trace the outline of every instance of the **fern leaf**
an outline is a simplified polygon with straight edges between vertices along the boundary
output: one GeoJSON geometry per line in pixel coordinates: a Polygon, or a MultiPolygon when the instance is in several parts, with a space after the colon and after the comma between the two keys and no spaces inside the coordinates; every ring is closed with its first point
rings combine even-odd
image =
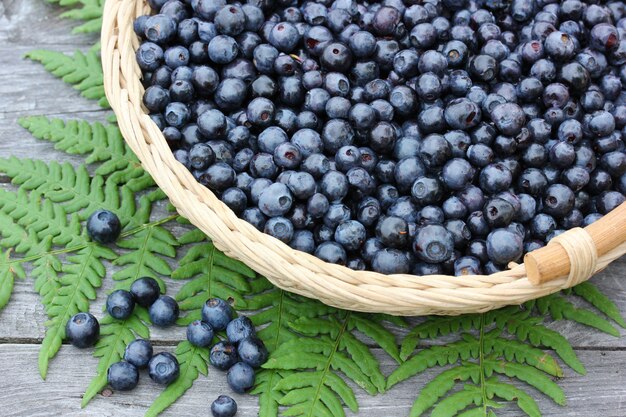
{"type": "Polygon", "coordinates": [[[54,204],[48,199],[42,199],[37,192],[29,194],[23,189],[19,189],[17,193],[0,189],[0,214],[7,216],[11,219],[13,225],[21,229],[23,233],[16,235],[22,240],[16,247],[16,252],[25,252],[31,254],[33,248],[43,239],[47,237],[52,238],[52,243],[65,246],[70,245],[78,245],[85,242],[85,237],[81,235],[81,226],[77,217],[72,216],[68,223],[67,214],[62,206],[54,204]]]}
{"type": "Polygon", "coordinates": [[[450,395],[440,402],[435,407],[431,413],[431,417],[452,417],[461,411],[473,404],[479,407],[483,402],[481,388],[471,385],[465,385],[461,391],[454,393],[450,395]]]}
{"type": "Polygon", "coordinates": [[[528,344],[506,338],[500,337],[500,332],[496,331],[492,331],[484,334],[483,345],[483,349],[485,354],[493,353],[499,357],[503,357],[508,361],[516,361],[520,363],[525,363],[553,376],[558,377],[563,377],[563,371],[554,358],[550,354],[528,344]]]}
{"type": "Polygon", "coordinates": [[[578,296],[582,298],[617,323],[621,327],[626,328],[626,322],[622,316],[616,304],[605,295],[593,284],[589,282],[585,282],[572,288],[572,291],[578,296]]]}
{"type": "Polygon", "coordinates": [[[353,314],[351,316],[349,325],[351,329],[354,327],[362,333],[369,337],[390,356],[399,363],[401,362],[398,346],[395,339],[395,336],[383,326],[373,320],[369,316],[353,314]]]}
{"type": "Polygon", "coordinates": [[[509,333],[516,336],[520,341],[528,341],[534,346],[544,346],[551,349],[570,367],[578,373],[584,375],[586,372],[582,363],[581,363],[569,342],[559,333],[544,326],[539,324],[543,320],[540,318],[529,317],[530,313],[526,311],[506,316],[505,324],[509,333]]]}
{"type": "Polygon", "coordinates": [[[415,326],[407,335],[404,339],[401,345],[400,356],[401,360],[406,360],[414,351],[420,339],[434,339],[441,336],[445,336],[461,330],[468,331],[473,328],[479,328],[479,316],[470,314],[457,317],[453,316],[433,317],[428,318],[423,322],[415,326]]]}
{"type": "Polygon", "coordinates": [[[163,291],[165,289],[165,285],[159,275],[168,276],[173,272],[171,268],[164,258],[174,258],[176,255],[176,247],[178,243],[173,235],[166,229],[160,226],[152,224],[141,230],[137,233],[117,241],[116,245],[121,248],[132,251],[119,257],[114,262],[115,265],[124,266],[113,274],[113,279],[119,282],[117,287],[127,289],[137,279],[144,276],[149,276],[158,280],[163,291]]]}
{"type": "Polygon", "coordinates": [[[65,82],[74,86],[74,88],[80,91],[82,96],[89,99],[98,100],[98,103],[101,107],[108,108],[109,106],[105,96],[103,84],[103,76],[99,52],[94,49],[92,49],[85,53],[77,51],[71,56],[58,52],[40,49],[32,51],[26,54],[27,58],[37,61],[44,65],[45,69],[54,75],[61,78],[65,82]]]}
{"type": "Polygon", "coordinates": [[[180,365],[180,376],[162,392],[155,400],[147,411],[144,417],[156,417],[185,393],[193,384],[200,374],[207,376],[208,372],[207,362],[208,364],[209,349],[193,346],[187,341],[183,341],[178,344],[175,353],[180,365]]]}
{"type": "Polygon", "coordinates": [[[561,294],[554,294],[536,300],[536,306],[542,314],[549,313],[554,320],[571,320],[587,326],[595,328],[616,337],[620,335],[615,327],[610,324],[610,322],[592,311],[584,309],[577,308],[561,294]]]}
{"type": "Polygon", "coordinates": [[[529,395],[520,389],[515,387],[512,385],[500,382],[496,379],[490,379],[486,381],[485,385],[488,397],[491,398],[494,396],[510,401],[517,401],[517,406],[530,417],[541,417],[540,411],[534,399],[529,395]]]}
{"type": "Polygon", "coordinates": [[[80,4],[81,7],[74,8],[63,13],[61,17],[77,20],[85,21],[86,22],[76,27],[72,31],[72,33],[90,33],[99,32],[101,28],[104,0],[81,0],[75,3],[80,4]]]}
{"type": "Polygon", "coordinates": [[[82,120],[72,120],[66,121],[59,119],[51,119],[44,116],[32,116],[19,119],[20,125],[30,131],[33,136],[39,139],[50,141],[55,144],[55,149],[71,154],[86,155],[86,164],[100,163],[94,174],[105,176],[115,174],[120,183],[126,183],[130,186],[141,181],[145,181],[145,177],[150,178],[148,174],[143,170],[139,161],[124,141],[118,127],[114,125],[104,125],[97,122],[91,124],[82,120]]]}
{"type": "Polygon", "coordinates": [[[562,389],[550,378],[540,371],[530,366],[513,362],[509,362],[501,360],[485,359],[483,362],[486,376],[489,377],[494,372],[505,375],[512,378],[516,378],[527,383],[549,397],[555,402],[560,405],[565,405],[565,395],[562,389]]]}
{"type": "Polygon", "coordinates": [[[67,262],[62,268],[63,275],[59,278],[59,286],[47,309],[47,313],[51,320],[47,324],[46,333],[41,346],[39,356],[39,368],[42,379],[46,377],[49,360],[55,356],[58,351],[65,336],[65,326],[68,320],[76,313],[89,310],[89,301],[95,299],[96,295],[95,289],[100,287],[105,271],[102,259],[113,260],[116,255],[112,250],[95,244],[91,244],[73,255],[68,257],[67,262]]]}
{"type": "Polygon", "coordinates": [[[410,412],[410,417],[418,417],[436,404],[438,400],[452,390],[457,382],[461,381],[466,381],[470,379],[477,381],[479,378],[479,368],[476,364],[466,363],[461,365],[445,370],[434,378],[423,387],[413,405],[410,412]]]}
{"type": "Polygon", "coordinates": [[[137,307],[129,318],[122,321],[107,316],[100,321],[101,328],[100,337],[95,347],[94,356],[99,359],[96,375],[91,382],[82,398],[81,407],[85,407],[107,384],[107,370],[112,364],[122,360],[126,346],[138,337],[145,339],[149,339],[150,335],[149,328],[145,323],[149,320],[145,309],[137,307]]]}
{"type": "Polygon", "coordinates": [[[179,291],[176,297],[182,311],[189,311],[186,317],[181,319],[181,324],[187,324],[192,321],[200,318],[200,311],[203,305],[209,298],[216,297],[233,300],[237,309],[245,308],[244,294],[250,291],[248,279],[255,277],[255,273],[245,265],[235,260],[229,258],[221,252],[217,250],[211,242],[204,242],[191,247],[179,262],[178,268],[172,272],[171,277],[175,279],[191,279],[179,291]]]}
{"type": "Polygon", "coordinates": [[[20,263],[12,262],[10,258],[10,250],[9,250],[0,255],[0,310],[4,308],[9,301],[13,290],[15,276],[16,277],[23,279],[25,278],[25,273],[20,263]]]}
{"type": "Polygon", "coordinates": [[[68,163],[60,164],[54,161],[47,164],[41,161],[11,157],[0,159],[0,172],[4,172],[11,178],[13,183],[28,191],[35,191],[43,195],[54,203],[61,204],[68,214],[77,213],[80,220],[87,218],[95,210],[103,208],[116,213],[123,224],[135,227],[139,225],[134,215],[136,211],[134,193],[128,186],[120,186],[114,181],[106,180],[101,176],[97,175],[92,178],[83,164],[76,168],[68,163]]]}
{"type": "Polygon", "coordinates": [[[394,370],[387,380],[387,389],[417,374],[437,365],[441,366],[454,363],[461,359],[466,360],[470,358],[477,358],[479,353],[479,345],[474,337],[470,336],[470,339],[457,341],[441,346],[432,346],[422,350],[409,359],[394,370]]]}

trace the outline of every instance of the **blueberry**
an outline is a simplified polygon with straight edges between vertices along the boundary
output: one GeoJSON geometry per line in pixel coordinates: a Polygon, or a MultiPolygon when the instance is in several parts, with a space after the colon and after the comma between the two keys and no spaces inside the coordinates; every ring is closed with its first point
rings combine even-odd
{"type": "Polygon", "coordinates": [[[161,296],[150,306],[149,311],[150,319],[153,324],[160,327],[166,327],[175,323],[179,315],[179,307],[177,302],[171,297],[163,295],[161,296]]]}
{"type": "Polygon", "coordinates": [[[228,369],[227,380],[228,384],[232,390],[238,393],[244,393],[249,390],[254,386],[255,378],[255,373],[253,368],[249,365],[243,362],[238,362],[228,369]]]}
{"type": "Polygon", "coordinates": [[[338,225],[335,231],[335,241],[343,246],[347,251],[355,251],[359,249],[365,240],[366,234],[365,227],[360,222],[353,220],[349,220],[338,225]]]}
{"type": "Polygon", "coordinates": [[[491,164],[482,169],[479,175],[479,181],[481,189],[489,193],[496,193],[508,189],[512,182],[513,176],[510,170],[502,163],[494,163],[496,164],[491,164]]]}
{"type": "Polygon", "coordinates": [[[270,43],[279,50],[286,53],[292,52],[295,48],[300,40],[300,35],[295,26],[288,22],[281,22],[274,26],[271,31],[268,39],[270,43]]]}
{"type": "Polygon", "coordinates": [[[413,250],[419,259],[424,261],[433,263],[442,262],[448,259],[452,256],[454,249],[454,242],[452,234],[444,227],[440,225],[431,224],[425,226],[418,230],[418,232],[413,243],[413,250]]]}
{"type": "Polygon", "coordinates": [[[482,270],[481,263],[479,259],[473,256],[464,256],[455,260],[454,265],[454,276],[478,275],[482,274],[482,270]]]}
{"type": "Polygon", "coordinates": [[[345,265],[347,261],[347,255],[344,248],[339,244],[335,242],[326,241],[320,244],[315,251],[315,256],[327,262],[341,265],[345,265]]]}
{"type": "Polygon", "coordinates": [[[288,187],[283,184],[278,183],[274,183],[261,192],[258,203],[260,209],[266,216],[279,216],[288,212],[292,205],[293,201],[292,195],[288,187]]]}
{"type": "Polygon", "coordinates": [[[155,354],[150,360],[148,366],[149,376],[155,383],[163,385],[168,385],[175,381],[178,377],[180,372],[179,364],[176,358],[173,354],[166,352],[155,354]]]}
{"type": "Polygon", "coordinates": [[[211,410],[213,417],[233,417],[237,412],[237,403],[230,397],[226,395],[220,395],[217,399],[212,402],[211,406],[211,410]]]}
{"type": "Polygon", "coordinates": [[[226,328],[226,332],[229,342],[236,344],[243,339],[247,337],[253,336],[256,334],[254,326],[248,317],[244,316],[239,317],[234,319],[228,324],[226,328]]]}
{"type": "Polygon", "coordinates": [[[265,224],[263,232],[278,239],[285,243],[289,243],[293,236],[294,230],[294,226],[292,222],[288,219],[280,216],[270,218],[265,224]]]}
{"type": "Polygon", "coordinates": [[[267,349],[262,341],[256,337],[253,336],[242,339],[239,343],[237,349],[240,360],[254,368],[258,368],[266,362],[268,357],[268,353],[267,349]]]}
{"type": "Polygon", "coordinates": [[[515,261],[520,258],[523,252],[523,239],[517,234],[504,229],[496,229],[487,236],[487,252],[490,260],[499,265],[507,265],[510,261],[515,261]]]}
{"type": "Polygon", "coordinates": [[[196,320],[189,324],[187,328],[186,336],[188,341],[193,345],[201,347],[207,347],[211,346],[213,339],[214,333],[213,329],[209,324],[199,320],[196,320]]]}
{"type": "Polygon", "coordinates": [[[466,160],[458,158],[453,158],[444,165],[442,172],[442,179],[445,185],[452,190],[462,190],[472,181],[474,174],[474,170],[470,164],[466,160]]]}
{"type": "Polygon", "coordinates": [[[469,129],[477,125],[481,120],[481,110],[475,103],[465,98],[458,98],[460,99],[455,99],[448,103],[445,110],[444,115],[446,121],[449,127],[453,129],[460,129],[464,130],[469,129]]]}
{"type": "Polygon", "coordinates": [[[100,327],[97,319],[89,313],[78,313],[73,316],[70,319],[67,323],[65,329],[65,335],[72,345],[78,348],[84,348],[92,346],[97,342],[100,332],[100,327]]]}
{"type": "Polygon", "coordinates": [[[229,322],[231,321],[234,314],[232,307],[224,300],[217,298],[211,298],[202,306],[202,321],[207,323],[216,331],[224,330],[229,322]]]}
{"type": "Polygon", "coordinates": [[[124,290],[116,290],[107,296],[106,305],[106,309],[109,314],[116,319],[122,320],[128,318],[132,313],[135,305],[135,301],[132,294],[128,291],[124,290]]]}
{"type": "Polygon", "coordinates": [[[169,16],[161,14],[150,16],[146,21],[144,27],[144,35],[149,41],[157,43],[167,43],[175,38],[177,31],[177,26],[175,20],[169,16]]]}
{"type": "Polygon", "coordinates": [[[211,349],[209,356],[209,360],[210,364],[218,369],[223,370],[228,370],[232,366],[238,361],[238,355],[236,347],[232,344],[226,341],[220,341],[214,345],[211,349]]]}
{"type": "Polygon", "coordinates": [[[545,212],[558,217],[562,217],[571,211],[574,206],[574,201],[575,197],[573,191],[564,185],[560,184],[555,184],[550,186],[549,186],[545,193],[543,201],[543,207],[545,212]]]}
{"type": "Polygon", "coordinates": [[[90,238],[95,241],[102,244],[112,243],[112,242],[116,241],[120,234],[121,230],[121,224],[117,215],[107,210],[101,209],[91,214],[87,221],[87,232],[90,238]]]}
{"type": "Polygon", "coordinates": [[[107,369],[107,381],[111,388],[118,391],[128,391],[134,389],[138,384],[139,378],[139,374],[136,366],[127,362],[115,362],[107,369]]]}
{"type": "Polygon", "coordinates": [[[486,203],[483,209],[483,214],[488,223],[492,227],[505,227],[510,223],[515,215],[515,211],[513,205],[504,199],[498,198],[493,198],[486,203]]]}
{"type": "Polygon", "coordinates": [[[148,340],[140,339],[136,339],[127,345],[125,349],[124,356],[124,360],[132,364],[138,368],[142,369],[147,367],[149,362],[153,355],[153,349],[151,344],[148,340]]]}

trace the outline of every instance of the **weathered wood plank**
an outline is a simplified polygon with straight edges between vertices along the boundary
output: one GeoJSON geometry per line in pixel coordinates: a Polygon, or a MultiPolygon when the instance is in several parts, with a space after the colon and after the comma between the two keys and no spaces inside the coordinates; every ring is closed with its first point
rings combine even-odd
{"type": "MultiPolygon", "coordinates": [[[[115,392],[109,397],[98,395],[86,409],[80,410],[80,397],[95,372],[96,360],[90,356],[89,350],[80,350],[64,345],[57,360],[53,362],[47,381],[43,382],[37,374],[37,345],[0,345],[0,362],[4,364],[0,386],[0,404],[6,417],[64,416],[68,417],[141,416],[161,389],[142,372],[139,387],[131,392],[115,392]]],[[[588,366],[588,376],[568,374],[560,382],[568,397],[568,407],[562,408],[536,392],[544,417],[587,417],[591,415],[607,417],[623,417],[626,413],[626,352],[581,351],[581,360],[588,366]]],[[[227,393],[235,398],[239,406],[238,416],[247,417],[257,416],[256,398],[248,395],[238,395],[231,392],[225,382],[225,375],[221,372],[211,369],[208,377],[201,377],[183,399],[164,412],[163,417],[208,415],[210,402],[220,394],[227,393]]],[[[360,405],[359,416],[376,417],[397,417],[406,416],[415,397],[425,382],[430,380],[442,369],[435,369],[401,383],[385,394],[371,397],[356,388],[360,405]]],[[[378,350],[374,353],[381,359],[383,373],[388,374],[394,367],[394,362],[378,350]]],[[[522,413],[512,405],[497,412],[500,417],[519,417],[522,413]]],[[[164,347],[156,350],[172,350],[164,347]]]]}

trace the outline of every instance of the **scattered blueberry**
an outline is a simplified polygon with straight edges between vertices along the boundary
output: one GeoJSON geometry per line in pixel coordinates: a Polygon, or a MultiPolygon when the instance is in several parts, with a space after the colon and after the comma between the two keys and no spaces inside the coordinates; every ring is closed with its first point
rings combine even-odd
{"type": "Polygon", "coordinates": [[[149,314],[151,322],[155,325],[161,327],[166,327],[175,323],[179,315],[179,307],[177,302],[169,296],[163,295],[158,298],[149,308],[149,314]]]}
{"type": "Polygon", "coordinates": [[[91,239],[99,243],[105,244],[114,242],[119,237],[121,230],[121,224],[119,218],[113,213],[107,210],[97,210],[87,219],[87,232],[91,239]]]}
{"type": "Polygon", "coordinates": [[[107,371],[107,381],[113,390],[126,391],[134,389],[137,385],[139,380],[139,374],[136,366],[128,362],[116,362],[109,367],[107,371]]]}
{"type": "Polygon", "coordinates": [[[136,366],[137,368],[142,369],[147,367],[149,362],[153,355],[153,349],[151,344],[148,340],[142,339],[136,339],[127,345],[124,354],[124,360],[136,366]]]}
{"type": "Polygon", "coordinates": [[[180,371],[180,367],[176,358],[173,354],[166,352],[162,352],[153,356],[149,361],[148,368],[150,378],[156,383],[163,385],[168,385],[178,378],[180,371]]]}
{"type": "Polygon", "coordinates": [[[227,375],[227,380],[228,384],[232,390],[238,393],[244,393],[250,390],[254,386],[255,378],[255,371],[251,366],[243,362],[238,362],[229,368],[227,375]]]}
{"type": "Polygon", "coordinates": [[[237,404],[234,399],[226,395],[220,395],[211,405],[211,410],[213,417],[233,417],[237,412],[237,404]]]}
{"type": "Polygon", "coordinates": [[[65,328],[66,336],[72,345],[79,348],[86,348],[94,345],[98,339],[100,332],[100,327],[97,319],[92,314],[82,312],[84,313],[79,313],[71,317],[67,323],[65,328]]]}
{"type": "Polygon", "coordinates": [[[131,284],[130,291],[136,303],[143,307],[150,307],[158,298],[160,294],[160,288],[158,282],[154,278],[148,277],[143,277],[136,280],[131,284]]]}
{"type": "Polygon", "coordinates": [[[110,294],[107,298],[106,303],[106,309],[109,314],[114,318],[122,320],[128,318],[132,313],[135,305],[135,301],[132,295],[129,291],[121,290],[116,290],[110,294]]]}
{"type": "Polygon", "coordinates": [[[233,318],[234,312],[230,304],[223,300],[218,298],[211,298],[203,305],[201,313],[203,321],[207,323],[216,331],[224,330],[233,318]]]}
{"type": "Polygon", "coordinates": [[[186,336],[188,341],[193,345],[201,347],[207,347],[211,345],[213,340],[214,334],[213,328],[208,324],[200,320],[196,320],[189,324],[187,328],[186,336]]]}
{"type": "Polygon", "coordinates": [[[227,325],[226,330],[226,334],[228,339],[231,343],[236,344],[245,338],[253,336],[256,334],[254,326],[250,319],[246,316],[241,316],[234,319],[227,325]]]}
{"type": "Polygon", "coordinates": [[[254,368],[258,368],[267,361],[268,355],[267,349],[262,341],[254,336],[243,338],[239,343],[237,349],[239,357],[242,362],[246,363],[254,368]]]}
{"type": "Polygon", "coordinates": [[[226,341],[220,341],[214,345],[211,349],[209,357],[209,361],[211,365],[221,370],[227,370],[238,361],[238,355],[237,348],[232,344],[226,341]]]}

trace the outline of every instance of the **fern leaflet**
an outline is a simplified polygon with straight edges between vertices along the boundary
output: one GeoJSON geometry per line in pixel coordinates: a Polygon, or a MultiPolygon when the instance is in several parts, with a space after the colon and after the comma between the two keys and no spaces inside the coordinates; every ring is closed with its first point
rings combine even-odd
{"type": "Polygon", "coordinates": [[[32,51],[26,54],[27,58],[37,61],[44,65],[45,69],[54,75],[61,78],[65,82],[74,86],[74,88],[80,91],[82,96],[88,99],[97,100],[99,105],[104,108],[108,108],[109,106],[104,93],[102,68],[100,58],[99,51],[94,48],[85,53],[77,51],[71,56],[64,53],[41,49],[32,51]]]}

